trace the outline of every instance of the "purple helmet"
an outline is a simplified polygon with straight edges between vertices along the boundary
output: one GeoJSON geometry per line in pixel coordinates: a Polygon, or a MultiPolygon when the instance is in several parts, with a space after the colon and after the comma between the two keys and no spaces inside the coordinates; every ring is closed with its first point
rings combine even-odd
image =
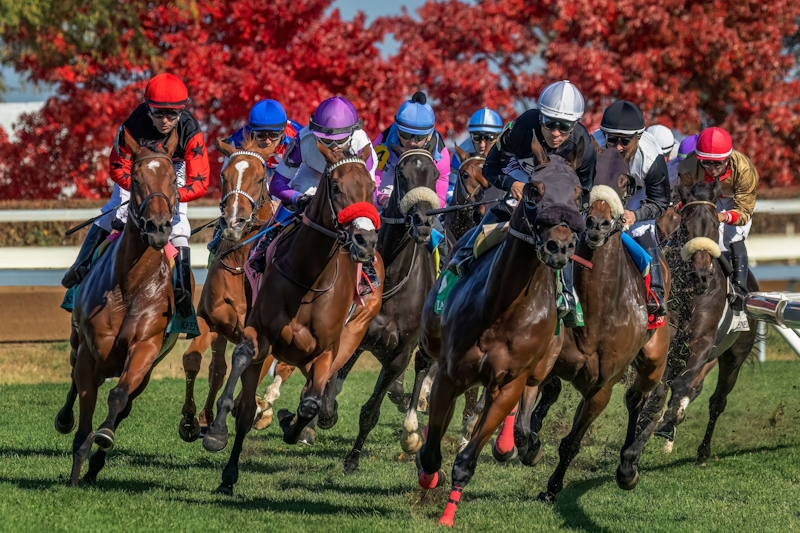
{"type": "Polygon", "coordinates": [[[351,136],[354,131],[361,129],[362,123],[353,104],[344,98],[336,96],[321,102],[310,119],[309,128],[316,137],[331,140],[340,140],[351,136]]]}
{"type": "Polygon", "coordinates": [[[698,133],[685,138],[680,144],[677,157],[677,160],[684,160],[690,154],[695,151],[696,145],[699,137],[698,133]]]}

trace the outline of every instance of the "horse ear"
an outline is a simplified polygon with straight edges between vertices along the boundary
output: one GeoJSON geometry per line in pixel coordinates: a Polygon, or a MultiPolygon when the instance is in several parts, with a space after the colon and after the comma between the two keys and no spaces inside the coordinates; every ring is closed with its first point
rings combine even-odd
{"type": "Polygon", "coordinates": [[[469,158],[468,154],[462,149],[457,145],[455,145],[454,148],[455,152],[457,155],[460,161],[462,162],[469,158]]]}
{"type": "Polygon", "coordinates": [[[403,146],[398,144],[392,143],[390,146],[390,148],[394,154],[398,157],[402,155],[406,150],[403,146]]]}
{"type": "Polygon", "coordinates": [[[715,178],[714,183],[714,185],[712,189],[712,201],[716,201],[722,194],[722,190],[721,185],[719,178],[715,178]]]}
{"type": "Polygon", "coordinates": [[[683,180],[679,180],[676,188],[678,192],[681,202],[685,204],[689,203],[693,198],[689,188],[684,184],[683,180]]]}
{"type": "Polygon", "coordinates": [[[627,196],[628,188],[631,178],[626,174],[620,174],[618,178],[618,191],[621,197],[624,198],[627,196]]]}
{"type": "Polygon", "coordinates": [[[225,156],[228,157],[236,150],[231,144],[227,143],[222,139],[218,138],[216,142],[217,149],[225,156]]]}
{"type": "Polygon", "coordinates": [[[636,152],[638,148],[639,140],[639,135],[635,135],[628,144],[625,148],[622,153],[624,160],[629,164],[631,163],[636,152]]]}
{"type": "Polygon", "coordinates": [[[549,158],[537,138],[535,131],[533,131],[533,139],[531,143],[531,149],[535,159],[536,166],[540,166],[549,162],[549,158]]]}
{"type": "Polygon", "coordinates": [[[138,158],[140,154],[142,149],[136,140],[132,136],[128,131],[127,128],[123,128],[124,138],[125,143],[132,155],[134,159],[138,158]]]}
{"type": "Polygon", "coordinates": [[[585,146],[585,142],[582,136],[578,142],[574,150],[570,152],[567,156],[565,160],[568,166],[572,167],[576,171],[582,162],[584,153],[585,146]]]}
{"type": "Polygon", "coordinates": [[[433,138],[424,145],[424,149],[429,152],[432,156],[434,156],[436,149],[436,148],[438,141],[436,137],[434,136],[433,138]]]}
{"type": "Polygon", "coordinates": [[[164,146],[167,154],[171,159],[178,145],[179,139],[176,128],[171,131],[170,135],[164,146]]]}
{"type": "Polygon", "coordinates": [[[371,144],[367,144],[361,151],[359,155],[359,158],[367,164],[372,154],[372,146],[371,144]]]}
{"type": "Polygon", "coordinates": [[[317,145],[318,149],[325,160],[327,164],[331,164],[335,162],[333,158],[333,152],[327,147],[323,144],[317,138],[317,145]]]}

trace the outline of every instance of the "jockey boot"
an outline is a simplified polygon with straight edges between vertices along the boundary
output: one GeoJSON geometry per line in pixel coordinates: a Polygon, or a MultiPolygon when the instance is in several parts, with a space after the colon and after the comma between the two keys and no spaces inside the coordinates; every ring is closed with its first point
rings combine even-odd
{"type": "Polygon", "coordinates": [[[64,275],[61,282],[62,286],[68,289],[81,282],[88,272],[88,269],[95,251],[110,234],[109,232],[96,224],[92,224],[82,244],[78,255],[74,263],[64,275]]]}
{"type": "Polygon", "coordinates": [[[361,288],[359,294],[362,296],[372,292],[380,286],[380,281],[378,277],[377,273],[372,262],[367,263],[362,263],[362,271],[369,281],[369,284],[364,283],[361,288]]]}
{"type": "Polygon", "coordinates": [[[746,246],[744,241],[732,242],[730,246],[733,271],[733,294],[731,300],[731,307],[736,311],[742,312],[744,306],[744,299],[748,292],[747,282],[748,274],[748,259],[746,246]]]}
{"type": "Polygon", "coordinates": [[[659,254],[659,250],[656,246],[651,248],[646,248],[646,251],[651,258],[650,267],[650,275],[651,279],[650,288],[650,293],[647,299],[647,308],[648,314],[658,317],[665,316],[667,311],[665,300],[665,294],[664,281],[659,254]],[[655,297],[655,302],[651,297],[655,297]]]}
{"type": "Polygon", "coordinates": [[[190,247],[177,247],[178,253],[176,257],[175,265],[177,282],[174,289],[175,305],[176,309],[180,314],[184,318],[191,316],[193,309],[191,287],[191,272],[190,247]]]}
{"type": "Polygon", "coordinates": [[[259,273],[264,273],[266,266],[266,253],[269,246],[276,237],[282,230],[282,227],[275,227],[269,231],[257,241],[256,240],[255,250],[251,252],[251,264],[254,270],[259,273]]]}
{"type": "Polygon", "coordinates": [[[562,298],[558,299],[557,311],[559,318],[563,319],[565,327],[576,327],[582,324],[582,316],[578,309],[578,300],[574,288],[572,263],[569,263],[560,271],[562,280],[562,298]]]}
{"type": "Polygon", "coordinates": [[[213,256],[217,254],[222,237],[222,231],[219,225],[219,221],[215,226],[215,231],[214,236],[207,246],[207,248],[211,256],[209,262],[213,260],[213,256]]]}

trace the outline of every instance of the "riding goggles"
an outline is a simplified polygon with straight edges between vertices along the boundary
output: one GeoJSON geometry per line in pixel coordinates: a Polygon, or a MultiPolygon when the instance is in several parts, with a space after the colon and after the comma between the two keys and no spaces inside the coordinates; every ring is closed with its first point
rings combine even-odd
{"type": "Polygon", "coordinates": [[[700,165],[706,169],[712,171],[716,171],[727,166],[729,160],[727,159],[721,161],[709,160],[699,160],[700,165]]]}
{"type": "Polygon", "coordinates": [[[488,143],[495,142],[499,135],[495,134],[473,133],[471,136],[473,142],[478,143],[484,140],[488,143]]]}
{"type": "Polygon", "coordinates": [[[429,134],[414,134],[400,130],[398,133],[399,137],[405,140],[412,140],[418,142],[425,141],[428,137],[429,134]]]}
{"type": "Polygon", "coordinates": [[[268,139],[271,141],[276,141],[284,134],[284,130],[254,130],[253,133],[256,139],[260,141],[264,141],[268,139]]]}
{"type": "Polygon", "coordinates": [[[330,149],[336,147],[340,149],[346,148],[350,144],[352,137],[347,137],[343,139],[339,140],[326,139],[321,137],[317,137],[317,141],[326,147],[330,149]]]}
{"type": "Polygon", "coordinates": [[[181,113],[183,108],[178,109],[160,108],[148,108],[150,116],[157,119],[161,119],[166,118],[170,120],[175,120],[179,117],[181,113]]]}
{"type": "Polygon", "coordinates": [[[615,146],[619,145],[626,146],[631,142],[634,136],[626,136],[612,135],[606,134],[606,141],[608,146],[615,146]]]}
{"type": "Polygon", "coordinates": [[[566,134],[571,132],[575,128],[576,122],[563,121],[555,119],[541,115],[541,123],[542,127],[550,131],[557,129],[560,132],[566,134]]]}

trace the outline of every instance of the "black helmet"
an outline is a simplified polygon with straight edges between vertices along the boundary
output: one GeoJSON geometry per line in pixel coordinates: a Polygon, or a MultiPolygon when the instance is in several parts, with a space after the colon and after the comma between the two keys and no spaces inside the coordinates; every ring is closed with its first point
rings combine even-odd
{"type": "Polygon", "coordinates": [[[601,129],[605,134],[624,135],[633,135],[642,133],[645,129],[645,121],[644,116],[640,108],[631,102],[622,100],[613,103],[604,112],[601,122],[601,129]]]}

